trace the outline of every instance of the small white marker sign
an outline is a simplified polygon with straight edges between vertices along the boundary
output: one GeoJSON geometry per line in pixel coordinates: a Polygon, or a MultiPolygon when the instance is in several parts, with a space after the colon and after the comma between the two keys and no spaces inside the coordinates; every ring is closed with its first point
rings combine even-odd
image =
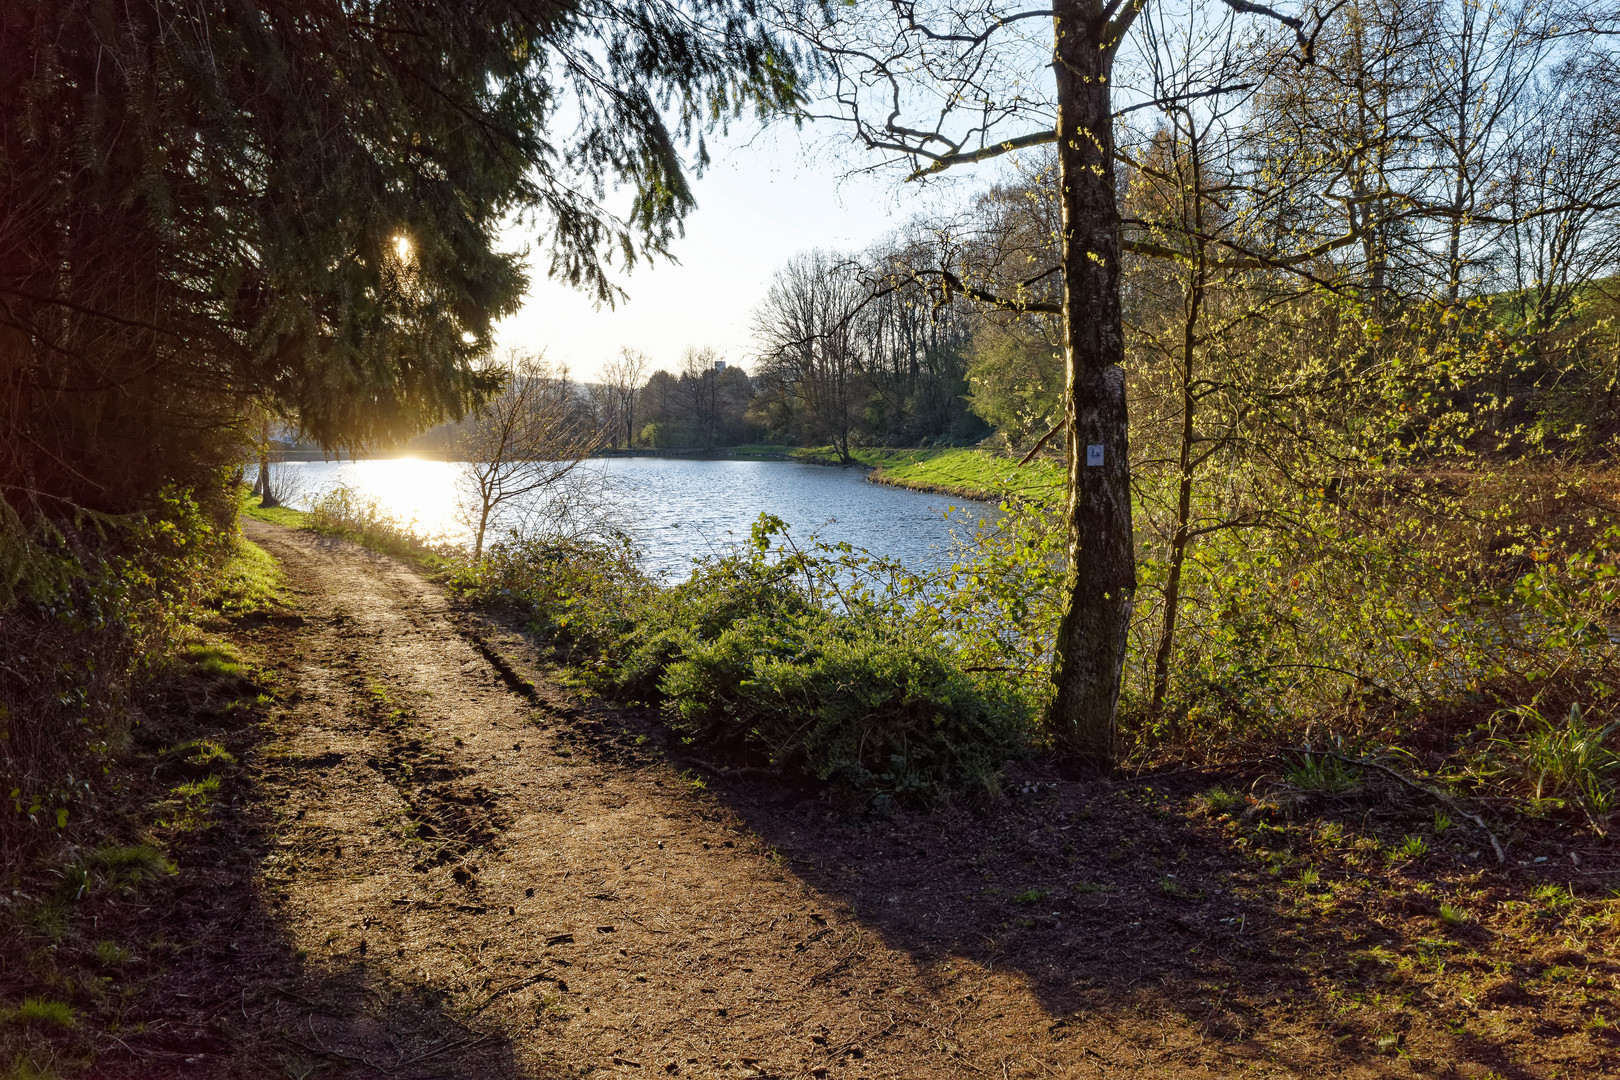
{"type": "Polygon", "coordinates": [[[1104,446],[1101,444],[1091,444],[1087,446],[1086,455],[1086,462],[1087,466],[1096,467],[1102,466],[1104,462],[1104,446]]]}

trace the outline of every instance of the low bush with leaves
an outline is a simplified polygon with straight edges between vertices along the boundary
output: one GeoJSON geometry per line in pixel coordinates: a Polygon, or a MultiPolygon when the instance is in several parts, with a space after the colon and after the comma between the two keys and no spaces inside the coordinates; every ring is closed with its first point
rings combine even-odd
{"type": "Polygon", "coordinates": [[[14,873],[103,794],[96,784],[127,742],[133,717],[131,695],[140,681],[169,662],[198,603],[218,586],[235,541],[232,505],[223,475],[217,488],[197,492],[165,488],[147,513],[84,519],[76,530],[58,527],[49,542],[56,556],[29,565],[50,567],[50,573],[31,573],[23,563],[9,586],[11,602],[0,609],[0,808],[0,873],[14,873]]]}
{"type": "Polygon", "coordinates": [[[786,617],[757,616],[739,620],[710,639],[693,639],[668,665],[660,683],[674,729],[702,740],[742,743],[763,750],[773,762],[851,787],[921,801],[965,782],[991,788],[1002,765],[1020,751],[1027,737],[1028,706],[1009,686],[964,672],[952,651],[912,628],[861,614],[815,612],[786,617]]]}
{"type": "Polygon", "coordinates": [[[1000,767],[1030,745],[1032,708],[1028,697],[1000,672],[980,672],[918,612],[917,583],[891,564],[842,545],[795,546],[781,519],[763,516],[744,550],[700,562],[687,582],[658,588],[635,569],[632,551],[621,543],[510,542],[496,545],[487,558],[458,572],[456,584],[485,600],[520,607],[536,630],[567,653],[585,680],[622,697],[659,706],[672,729],[689,743],[736,751],[877,799],[925,802],[955,790],[993,788],[1000,767]]]}
{"type": "Polygon", "coordinates": [[[633,614],[646,603],[655,586],[638,567],[633,546],[622,536],[523,539],[513,534],[490,545],[481,559],[458,561],[448,580],[453,589],[489,605],[522,614],[547,641],[583,658],[590,657],[629,631],[633,614]]]}

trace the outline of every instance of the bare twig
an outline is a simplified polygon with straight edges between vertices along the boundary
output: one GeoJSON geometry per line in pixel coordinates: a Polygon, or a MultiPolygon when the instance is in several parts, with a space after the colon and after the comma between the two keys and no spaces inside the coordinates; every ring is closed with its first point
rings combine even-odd
{"type": "Polygon", "coordinates": [[[1046,444],[1050,440],[1067,426],[1067,420],[1065,419],[1052,427],[1031,449],[1018,463],[1018,467],[1022,467],[1032,460],[1036,455],[1046,444]]]}

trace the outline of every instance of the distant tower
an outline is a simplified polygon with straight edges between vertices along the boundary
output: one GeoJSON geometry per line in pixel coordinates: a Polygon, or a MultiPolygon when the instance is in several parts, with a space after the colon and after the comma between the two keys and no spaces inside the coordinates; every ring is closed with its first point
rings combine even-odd
{"type": "Polygon", "coordinates": [[[725,370],[727,366],[726,360],[716,360],[714,363],[714,370],[717,372],[721,372],[725,370]]]}

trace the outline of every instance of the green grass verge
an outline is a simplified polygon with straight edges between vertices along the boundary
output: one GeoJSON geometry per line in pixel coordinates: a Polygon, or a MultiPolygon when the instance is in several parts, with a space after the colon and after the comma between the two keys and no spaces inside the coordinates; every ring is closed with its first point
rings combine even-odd
{"type": "Polygon", "coordinates": [[[255,610],[272,605],[280,600],[283,582],[279,563],[265,550],[244,537],[239,537],[234,551],[220,570],[219,581],[212,601],[222,612],[229,613],[255,610]]]}
{"type": "Polygon", "coordinates": [[[258,498],[251,493],[251,489],[245,484],[240,487],[239,502],[240,512],[245,516],[275,524],[293,528],[307,527],[307,516],[304,512],[285,506],[270,508],[260,506],[258,498]]]}
{"type": "MultiPolygon", "coordinates": [[[[1009,496],[1049,497],[1061,494],[1066,479],[1061,465],[1041,458],[1021,467],[1016,460],[973,448],[917,449],[858,448],[850,451],[857,464],[873,469],[872,481],[964,498],[998,501],[1009,496]]],[[[836,465],[836,455],[829,446],[792,451],[793,459],[836,465]]]]}
{"type": "MultiPolygon", "coordinates": [[[[431,574],[447,573],[459,564],[427,546],[427,542],[403,529],[390,520],[358,520],[341,522],[334,527],[322,527],[311,513],[286,507],[267,508],[260,506],[248,487],[242,485],[239,506],[242,515],[285,527],[303,529],[340,537],[375,551],[399,558],[431,574]]],[[[274,570],[274,559],[249,542],[243,542],[269,562],[269,569],[274,570]]]]}

